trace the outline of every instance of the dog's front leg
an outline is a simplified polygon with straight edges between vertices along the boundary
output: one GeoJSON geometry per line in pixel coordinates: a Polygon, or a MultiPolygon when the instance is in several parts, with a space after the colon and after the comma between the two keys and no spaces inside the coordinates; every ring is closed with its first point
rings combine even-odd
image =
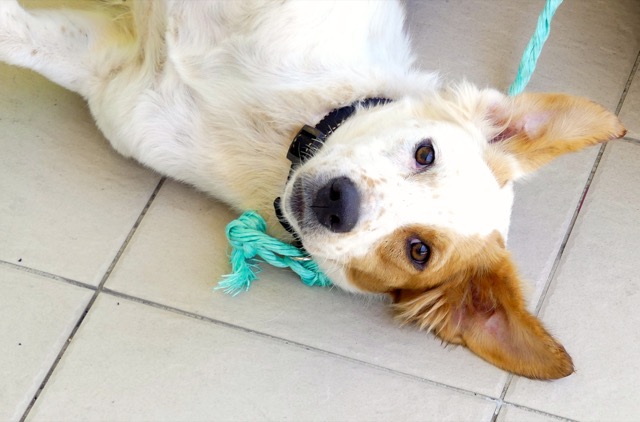
{"type": "Polygon", "coordinates": [[[27,11],[20,6],[16,0],[0,0],[0,60],[15,65],[35,70],[56,83],[88,97],[91,84],[110,66],[114,66],[114,55],[98,54],[97,45],[104,51],[105,44],[109,47],[109,36],[118,37],[117,29],[108,16],[97,12],[59,9],[27,11]]]}

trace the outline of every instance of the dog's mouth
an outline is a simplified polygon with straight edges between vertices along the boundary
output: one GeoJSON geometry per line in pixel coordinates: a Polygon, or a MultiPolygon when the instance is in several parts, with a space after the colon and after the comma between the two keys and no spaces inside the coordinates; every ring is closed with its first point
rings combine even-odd
{"type": "Polygon", "coordinates": [[[306,207],[305,190],[303,181],[300,177],[293,183],[291,194],[288,203],[288,208],[298,227],[300,227],[304,224],[307,206],[306,207]]]}

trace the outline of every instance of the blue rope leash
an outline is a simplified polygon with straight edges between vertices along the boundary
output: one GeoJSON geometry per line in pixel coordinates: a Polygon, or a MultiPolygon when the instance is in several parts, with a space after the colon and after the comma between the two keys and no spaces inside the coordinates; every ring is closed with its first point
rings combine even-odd
{"type": "Polygon", "coordinates": [[[547,0],[544,8],[538,19],[537,25],[534,33],[527,46],[523,55],[514,81],[508,91],[508,95],[513,96],[522,92],[528,83],[532,76],[539,58],[544,44],[549,36],[551,20],[563,0],[547,0]]]}
{"type": "MultiPolygon", "coordinates": [[[[259,262],[264,261],[273,266],[281,268],[289,267],[298,274],[302,282],[309,286],[330,286],[331,282],[314,261],[309,258],[303,251],[292,245],[285,243],[266,234],[266,222],[260,215],[253,211],[247,211],[227,225],[226,234],[231,247],[230,261],[232,268],[231,274],[224,276],[215,289],[222,289],[224,292],[235,296],[241,292],[248,290],[260,271],[259,262]]],[[[548,0],[538,20],[535,32],[525,50],[515,79],[507,93],[512,96],[521,93],[529,81],[534,71],[543,46],[549,35],[551,18],[563,0],[548,0]]]]}

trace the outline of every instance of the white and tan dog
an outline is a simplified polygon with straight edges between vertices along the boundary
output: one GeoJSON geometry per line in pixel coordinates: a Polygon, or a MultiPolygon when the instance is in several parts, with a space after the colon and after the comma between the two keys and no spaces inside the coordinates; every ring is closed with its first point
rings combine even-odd
{"type": "Polygon", "coordinates": [[[493,90],[479,90],[465,83],[442,91],[435,76],[415,69],[408,39],[403,30],[404,11],[397,1],[302,1],[270,0],[216,1],[171,0],[103,2],[91,10],[57,10],[27,11],[13,0],[1,0],[0,5],[0,60],[32,69],[86,98],[98,125],[116,150],[154,169],[213,195],[240,210],[256,210],[267,219],[270,233],[288,241],[293,239],[280,225],[273,209],[274,198],[281,197],[283,214],[307,250],[336,284],[350,290],[391,294],[400,318],[431,330],[446,341],[466,345],[481,357],[506,370],[534,378],[559,378],[574,372],[570,356],[526,309],[516,271],[505,246],[513,196],[511,183],[559,155],[622,136],[626,132],[614,115],[588,100],[557,94],[524,94],[511,99],[493,90]],[[332,110],[355,103],[355,111],[332,128],[320,150],[288,176],[290,164],[286,157],[292,140],[304,125],[314,126],[332,110]],[[368,98],[386,98],[391,102],[357,103],[368,98]]]}

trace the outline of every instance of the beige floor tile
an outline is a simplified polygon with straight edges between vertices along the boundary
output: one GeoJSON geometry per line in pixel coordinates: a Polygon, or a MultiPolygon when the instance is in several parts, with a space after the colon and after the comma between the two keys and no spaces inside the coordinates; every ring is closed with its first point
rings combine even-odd
{"type": "Polygon", "coordinates": [[[624,124],[628,131],[627,136],[640,141],[640,72],[636,71],[635,76],[631,84],[620,113],[620,118],[624,124]]]}
{"type": "Polygon", "coordinates": [[[0,149],[2,153],[0,174],[0,259],[84,282],[97,284],[122,244],[160,178],[132,161],[126,160],[114,152],[95,127],[85,102],[79,97],[28,71],[0,64],[0,149]]]}
{"type": "Polygon", "coordinates": [[[557,417],[535,412],[531,410],[527,410],[513,406],[507,405],[505,404],[501,409],[496,422],[559,422],[563,420],[557,417]]]}
{"type": "MultiPolygon", "coordinates": [[[[482,86],[489,85],[505,91],[514,79],[523,52],[534,31],[538,16],[545,2],[504,0],[477,2],[464,0],[432,1],[408,0],[408,25],[423,68],[441,71],[443,76],[455,81],[465,78],[482,86]]],[[[552,22],[550,37],[545,45],[536,70],[527,89],[533,91],[560,91],[589,97],[612,110],[616,107],[640,47],[640,3],[636,0],[591,0],[587,1],[566,1],[559,8],[552,22]]]]}
{"type": "Polygon", "coordinates": [[[494,396],[499,395],[507,375],[461,348],[444,348],[439,340],[412,328],[402,329],[395,323],[387,306],[378,300],[350,295],[336,289],[310,288],[302,284],[291,272],[262,266],[264,270],[249,292],[233,297],[212,289],[229,268],[224,227],[233,216],[223,207],[182,185],[167,183],[161,190],[106,284],[107,288],[259,331],[389,368],[494,396]]]}
{"type": "Polygon", "coordinates": [[[83,311],[93,292],[89,290],[45,278],[6,266],[0,266],[0,421],[19,420],[29,404],[83,311]]]}
{"type": "Polygon", "coordinates": [[[514,380],[505,400],[571,418],[582,420],[637,420],[640,410],[637,392],[640,375],[640,349],[634,346],[640,343],[640,312],[640,282],[637,250],[640,237],[640,186],[637,182],[640,178],[640,146],[629,142],[619,141],[608,146],[566,249],[563,259],[542,310],[542,317],[553,325],[555,333],[561,338],[574,360],[577,372],[568,378],[551,383],[542,383],[519,379],[514,380]]]}
{"type": "Polygon", "coordinates": [[[423,382],[284,343],[113,297],[102,295],[95,304],[29,416],[29,420],[274,420],[477,420],[490,420],[495,404],[491,401],[459,393],[423,382]]]}
{"type": "Polygon", "coordinates": [[[509,233],[508,248],[512,253],[528,293],[529,305],[531,309],[535,308],[546,283],[574,213],[578,205],[599,149],[595,147],[576,154],[570,154],[559,158],[542,169],[530,179],[516,183],[515,196],[511,227],[509,233]]]}

